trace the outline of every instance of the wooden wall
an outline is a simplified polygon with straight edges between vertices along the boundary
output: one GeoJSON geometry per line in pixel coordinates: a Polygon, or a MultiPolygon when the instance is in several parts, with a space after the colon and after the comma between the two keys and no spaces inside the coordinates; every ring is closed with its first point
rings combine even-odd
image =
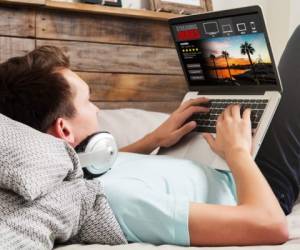
{"type": "Polygon", "coordinates": [[[176,109],[187,89],[186,84],[166,21],[139,19],[127,17],[82,13],[43,8],[18,6],[8,6],[0,5],[0,63],[10,57],[22,55],[40,45],[54,45],[59,47],[71,57],[71,69],[77,72],[92,88],[92,100],[101,108],[109,109],[130,107],[165,112],[171,112],[176,109]]]}

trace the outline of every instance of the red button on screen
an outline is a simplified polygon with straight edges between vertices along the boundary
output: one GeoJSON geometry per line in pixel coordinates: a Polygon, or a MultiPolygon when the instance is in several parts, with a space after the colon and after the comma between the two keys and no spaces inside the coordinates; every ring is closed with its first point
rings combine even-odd
{"type": "Polygon", "coordinates": [[[195,40],[200,38],[200,33],[198,29],[189,29],[191,30],[186,30],[178,32],[178,40],[180,41],[191,40],[195,40]]]}

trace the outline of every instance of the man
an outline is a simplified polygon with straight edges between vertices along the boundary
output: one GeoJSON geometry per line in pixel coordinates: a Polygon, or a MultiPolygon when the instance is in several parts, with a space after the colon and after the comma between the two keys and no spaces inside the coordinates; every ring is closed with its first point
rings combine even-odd
{"type": "MultiPolygon", "coordinates": [[[[189,245],[238,245],[261,244],[279,244],[287,241],[288,237],[286,218],[274,194],[251,156],[251,135],[250,110],[245,110],[241,117],[239,106],[230,106],[218,118],[216,139],[209,134],[203,134],[212,149],[226,160],[232,171],[237,192],[237,199],[235,205],[228,203],[206,204],[189,199],[186,204],[180,203],[183,207],[178,207],[176,202],[158,204],[151,210],[158,214],[152,214],[152,219],[162,219],[161,227],[166,230],[161,232],[162,243],[189,245]]],[[[99,130],[97,116],[98,108],[90,102],[88,85],[73,72],[69,68],[69,59],[56,47],[44,46],[33,51],[23,57],[12,58],[0,66],[0,113],[26,124],[36,129],[67,141],[71,146],[75,147],[89,135],[99,130]]],[[[195,128],[195,121],[185,122],[194,112],[207,112],[208,108],[200,107],[202,103],[207,102],[206,98],[196,98],[188,101],[179,106],[164,123],[141,139],[132,144],[120,149],[120,151],[144,154],[148,154],[158,147],[169,147],[175,144],[185,135],[195,128]]],[[[198,183],[205,182],[209,184],[219,185],[218,198],[222,195],[233,197],[233,191],[229,188],[226,180],[230,180],[230,175],[226,174],[227,178],[215,170],[201,166],[186,166],[199,174],[198,183]]],[[[111,202],[112,209],[118,213],[121,208],[131,205],[127,201],[126,184],[124,190],[110,183],[105,189],[111,202]],[[117,206],[118,198],[123,202],[117,206]]],[[[144,203],[139,209],[144,210],[152,201],[153,197],[139,197],[140,192],[146,189],[145,185],[133,181],[127,185],[132,185],[135,193],[129,202],[144,203]]],[[[127,224],[122,214],[118,219],[125,233],[129,238],[131,234],[137,233],[144,234],[143,229],[138,232],[128,226],[136,227],[138,219],[131,224],[127,224]]],[[[141,235],[145,239],[152,239],[151,233],[155,233],[155,227],[147,236],[141,235]]],[[[170,177],[173,173],[165,175],[165,181],[171,185],[170,177]]],[[[208,190],[206,194],[210,198],[216,194],[208,190]]],[[[157,193],[151,193],[160,197],[166,194],[157,193]]],[[[174,173],[178,170],[174,162],[174,173]]],[[[144,156],[144,162],[150,156],[144,156]]],[[[187,164],[186,160],[182,160],[182,164],[187,164]]],[[[151,227],[147,224],[141,228],[151,227]]],[[[155,182],[154,178],[147,183],[155,182]]],[[[105,179],[110,175],[104,174],[105,179]]],[[[198,188],[196,185],[190,188],[198,188]]],[[[127,166],[131,164],[129,160],[127,166]]]]}

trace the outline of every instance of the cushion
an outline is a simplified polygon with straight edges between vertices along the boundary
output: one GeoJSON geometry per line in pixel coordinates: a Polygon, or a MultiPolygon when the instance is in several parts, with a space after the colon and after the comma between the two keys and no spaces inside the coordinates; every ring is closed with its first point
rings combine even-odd
{"type": "MultiPolygon", "coordinates": [[[[117,109],[113,110],[105,109],[101,109],[99,115],[99,121],[101,129],[109,132],[115,137],[117,144],[119,148],[123,147],[135,142],[143,137],[147,134],[151,132],[164,122],[169,116],[167,113],[148,111],[137,109],[123,108],[125,109],[117,109]]],[[[156,154],[159,148],[156,148],[151,154],[156,154]]]]}
{"type": "Polygon", "coordinates": [[[82,175],[82,171],[74,171],[77,165],[72,162],[78,159],[75,152],[67,143],[50,135],[42,133],[30,127],[15,121],[5,116],[0,114],[0,188],[10,190],[18,194],[27,200],[33,200],[47,193],[57,185],[65,180],[76,178],[82,175]]]}

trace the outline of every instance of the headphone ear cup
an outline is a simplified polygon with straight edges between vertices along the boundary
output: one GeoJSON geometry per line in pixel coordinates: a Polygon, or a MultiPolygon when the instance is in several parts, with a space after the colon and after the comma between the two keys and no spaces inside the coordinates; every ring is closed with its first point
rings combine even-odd
{"type": "Polygon", "coordinates": [[[115,161],[117,157],[118,152],[118,148],[116,142],[114,138],[110,133],[106,132],[100,132],[93,136],[92,136],[87,144],[84,152],[78,154],[79,159],[81,164],[84,169],[85,176],[91,179],[99,176],[106,172],[111,168],[115,161]]]}

